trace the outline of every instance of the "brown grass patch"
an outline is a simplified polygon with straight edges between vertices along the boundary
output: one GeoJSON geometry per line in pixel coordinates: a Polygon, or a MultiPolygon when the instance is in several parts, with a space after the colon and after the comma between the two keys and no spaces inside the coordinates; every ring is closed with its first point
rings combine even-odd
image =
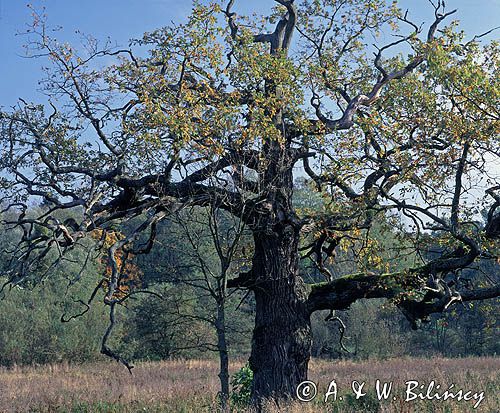
{"type": "MultiPolygon", "coordinates": [[[[104,362],[97,364],[73,365],[65,364],[29,367],[0,368],[0,412],[196,412],[211,412],[215,411],[218,382],[216,361],[188,360],[141,363],[137,364],[131,376],[120,364],[104,362]]],[[[310,379],[318,383],[318,396],[314,403],[301,403],[272,410],[287,412],[360,412],[364,411],[395,412],[500,412],[500,358],[428,359],[403,358],[386,360],[371,360],[362,362],[313,360],[310,367],[310,379]],[[433,379],[446,388],[453,382],[456,388],[478,391],[485,390],[486,397],[477,410],[473,410],[471,402],[403,402],[400,397],[396,402],[377,403],[372,390],[376,379],[394,382],[394,394],[403,395],[404,381],[417,380],[426,384],[433,379]],[[364,405],[347,400],[352,380],[366,381],[367,399],[370,403],[364,405]],[[340,395],[344,395],[344,401],[325,404],[321,400],[329,383],[333,378],[337,383],[340,395]]],[[[231,365],[233,372],[242,366],[242,362],[231,365]]]]}

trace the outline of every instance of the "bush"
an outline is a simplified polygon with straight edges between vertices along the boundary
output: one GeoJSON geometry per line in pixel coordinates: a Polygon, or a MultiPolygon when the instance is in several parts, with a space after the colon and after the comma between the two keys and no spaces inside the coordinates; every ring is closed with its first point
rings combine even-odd
{"type": "Polygon", "coordinates": [[[231,379],[232,390],[231,395],[231,403],[235,406],[242,407],[247,406],[250,402],[251,390],[253,378],[253,372],[247,364],[234,374],[231,379]]]}

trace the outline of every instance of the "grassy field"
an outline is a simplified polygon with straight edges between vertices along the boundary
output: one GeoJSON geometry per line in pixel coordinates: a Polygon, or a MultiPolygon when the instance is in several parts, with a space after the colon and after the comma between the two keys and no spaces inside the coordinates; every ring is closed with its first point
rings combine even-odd
{"type": "MultiPolygon", "coordinates": [[[[158,412],[216,412],[217,372],[217,362],[194,360],[190,361],[172,361],[137,364],[130,376],[125,369],[115,363],[76,365],[56,365],[33,367],[16,367],[9,369],[0,369],[0,412],[97,412],[101,413],[158,412]]],[[[277,407],[272,410],[287,412],[402,412],[500,412],[500,358],[433,359],[415,359],[409,358],[380,361],[366,361],[360,362],[315,360],[311,362],[310,379],[317,383],[318,392],[314,402],[277,407]],[[421,391],[425,392],[431,379],[441,386],[441,393],[453,383],[452,392],[461,389],[478,393],[484,391],[484,399],[476,409],[472,408],[476,401],[438,400],[404,401],[407,380],[415,380],[426,387],[421,391]],[[378,401],[375,391],[376,379],[386,382],[392,381],[394,386],[388,401],[378,401]],[[324,396],[331,380],[335,380],[337,387],[337,399],[324,402],[324,396]],[[351,389],[351,382],[365,382],[363,390],[366,395],[356,400],[351,389]]],[[[232,372],[241,367],[242,363],[234,363],[232,372]]]]}

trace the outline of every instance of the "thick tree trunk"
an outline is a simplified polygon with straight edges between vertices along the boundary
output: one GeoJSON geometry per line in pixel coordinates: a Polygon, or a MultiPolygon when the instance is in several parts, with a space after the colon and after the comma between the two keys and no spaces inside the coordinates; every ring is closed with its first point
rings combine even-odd
{"type": "Polygon", "coordinates": [[[254,289],[256,304],[256,316],[250,361],[250,366],[254,374],[252,397],[254,404],[260,407],[266,399],[272,398],[277,401],[294,397],[297,385],[306,379],[312,341],[309,313],[306,304],[307,298],[304,283],[298,276],[298,233],[292,225],[283,225],[277,230],[258,232],[254,233],[255,253],[253,261],[253,269],[256,282],[254,289]]]}

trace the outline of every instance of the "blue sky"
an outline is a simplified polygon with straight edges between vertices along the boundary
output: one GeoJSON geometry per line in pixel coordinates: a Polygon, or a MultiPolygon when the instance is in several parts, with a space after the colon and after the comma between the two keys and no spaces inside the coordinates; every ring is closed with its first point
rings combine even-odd
{"type": "MultiPolygon", "coordinates": [[[[140,37],[142,33],[166,25],[171,21],[181,21],[189,12],[191,4],[189,0],[35,0],[29,2],[24,0],[0,0],[0,105],[12,105],[20,96],[29,100],[37,100],[37,81],[41,76],[40,67],[43,61],[23,58],[24,51],[22,46],[26,39],[22,36],[16,36],[17,32],[23,31],[31,20],[31,11],[27,6],[28,2],[38,9],[45,7],[50,27],[60,25],[64,29],[56,36],[61,40],[68,40],[73,43],[75,29],[91,34],[98,39],[105,39],[109,36],[114,41],[123,46],[127,45],[130,38],[140,37]]],[[[461,20],[463,29],[471,35],[481,33],[500,24],[500,0],[447,0],[447,9],[458,8],[457,18],[461,20]]],[[[401,6],[410,10],[410,15],[418,22],[431,21],[433,13],[427,0],[401,0],[401,6]]],[[[275,4],[272,0],[236,0],[235,11],[243,14],[252,8],[264,12],[275,4]]],[[[492,37],[500,37],[497,31],[492,37]]]]}

